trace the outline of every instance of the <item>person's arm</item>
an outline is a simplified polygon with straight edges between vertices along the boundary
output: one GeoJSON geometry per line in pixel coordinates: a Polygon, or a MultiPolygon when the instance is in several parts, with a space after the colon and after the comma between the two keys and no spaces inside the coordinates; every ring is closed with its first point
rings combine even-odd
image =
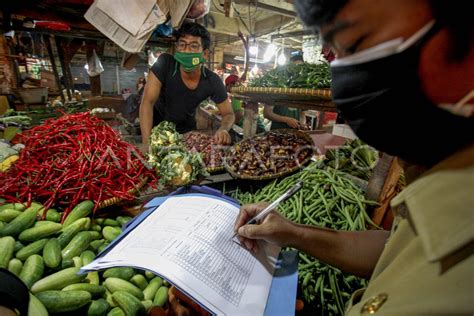
{"type": "Polygon", "coordinates": [[[148,80],[145,86],[142,101],[139,110],[139,116],[140,126],[142,137],[142,142],[143,144],[147,149],[153,123],[153,108],[155,104],[159,97],[162,85],[159,79],[155,75],[151,70],[148,76],[148,80]]]}
{"type": "Polygon", "coordinates": [[[293,118],[277,114],[273,112],[273,106],[265,105],[264,106],[264,117],[268,119],[273,122],[279,122],[287,124],[290,127],[295,129],[299,127],[299,121],[293,118]]]}
{"type": "Polygon", "coordinates": [[[216,141],[220,144],[228,144],[232,141],[230,135],[228,132],[232,127],[235,121],[235,116],[228,98],[227,98],[221,103],[217,104],[221,117],[221,125],[215,134],[216,141]]]}
{"type": "Polygon", "coordinates": [[[296,224],[288,220],[278,213],[274,212],[270,214],[258,225],[243,225],[250,219],[263,209],[267,204],[263,203],[243,205],[235,224],[235,229],[239,234],[244,246],[251,250],[255,251],[257,246],[256,239],[262,239],[274,244],[296,248],[322,261],[346,272],[367,278],[370,277],[384,248],[389,232],[380,230],[373,230],[358,232],[338,231],[306,225],[296,224]]]}

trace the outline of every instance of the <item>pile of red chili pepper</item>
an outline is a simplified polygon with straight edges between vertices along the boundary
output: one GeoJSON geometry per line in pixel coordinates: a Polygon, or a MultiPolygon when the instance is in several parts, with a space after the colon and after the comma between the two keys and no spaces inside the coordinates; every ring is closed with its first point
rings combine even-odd
{"type": "Polygon", "coordinates": [[[129,191],[135,188],[144,181],[156,182],[156,174],[144,165],[145,160],[137,148],[121,139],[117,132],[103,121],[87,112],[75,114],[66,114],[57,119],[49,119],[42,124],[24,132],[21,136],[25,147],[21,153],[20,157],[8,171],[0,174],[0,196],[10,202],[41,202],[47,208],[54,207],[64,209],[65,217],[78,202],[84,200],[93,200],[96,207],[103,201],[115,197],[125,200],[130,200],[135,197],[129,191]]]}

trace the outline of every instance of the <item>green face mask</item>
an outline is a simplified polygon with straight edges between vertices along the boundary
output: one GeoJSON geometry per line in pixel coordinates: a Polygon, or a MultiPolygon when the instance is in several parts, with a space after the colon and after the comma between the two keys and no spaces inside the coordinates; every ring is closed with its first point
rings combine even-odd
{"type": "Polygon", "coordinates": [[[182,66],[183,70],[187,72],[191,72],[197,68],[200,64],[206,61],[206,60],[203,56],[203,52],[198,53],[186,52],[176,52],[174,55],[174,59],[182,66]]]}

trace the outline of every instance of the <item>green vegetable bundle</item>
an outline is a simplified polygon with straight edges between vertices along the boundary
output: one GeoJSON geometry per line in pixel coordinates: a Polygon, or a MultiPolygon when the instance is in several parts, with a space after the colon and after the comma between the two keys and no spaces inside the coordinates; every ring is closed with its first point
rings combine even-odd
{"type": "Polygon", "coordinates": [[[350,174],[364,180],[369,180],[373,169],[375,166],[378,156],[377,151],[376,151],[358,139],[355,139],[336,149],[328,150],[326,153],[326,159],[324,160],[324,164],[330,167],[350,174]]]}
{"type": "Polygon", "coordinates": [[[208,176],[201,154],[186,150],[182,142],[183,136],[176,131],[174,122],[163,121],[152,129],[150,140],[150,152],[148,156],[148,162],[156,171],[159,176],[159,182],[164,185],[171,186],[181,186],[195,181],[202,176],[208,176]]]}
{"type": "Polygon", "coordinates": [[[250,87],[271,87],[294,88],[301,88],[318,89],[329,88],[331,83],[331,76],[329,64],[325,62],[318,64],[311,64],[307,63],[297,64],[291,64],[274,68],[263,75],[254,79],[250,83],[250,87]]]}
{"type": "MultiPolygon", "coordinates": [[[[304,181],[303,189],[279,207],[279,212],[289,219],[297,223],[313,225],[340,230],[353,231],[366,230],[366,223],[373,224],[366,212],[366,208],[370,205],[375,205],[375,202],[365,200],[362,190],[340,172],[334,169],[326,170],[320,169],[320,164],[313,163],[305,169],[291,176],[279,181],[274,181],[262,189],[253,194],[249,193],[236,192],[233,197],[243,204],[264,201],[273,201],[300,180],[304,181]]],[[[300,253],[299,272],[299,282],[303,297],[307,302],[314,305],[321,310],[321,314],[343,314],[345,304],[350,297],[350,293],[364,286],[365,280],[353,276],[344,274],[338,269],[323,263],[303,253],[300,253]]]]}

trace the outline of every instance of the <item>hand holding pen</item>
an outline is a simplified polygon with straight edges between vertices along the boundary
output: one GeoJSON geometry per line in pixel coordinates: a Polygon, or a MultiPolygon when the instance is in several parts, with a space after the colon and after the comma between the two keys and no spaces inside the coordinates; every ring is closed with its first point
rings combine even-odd
{"type": "Polygon", "coordinates": [[[235,232],[233,239],[235,242],[235,238],[238,234],[242,245],[243,246],[250,250],[256,250],[257,245],[255,239],[263,239],[271,243],[282,245],[286,242],[285,235],[287,231],[293,224],[277,212],[271,212],[277,209],[279,204],[285,201],[298,191],[303,185],[302,181],[300,181],[272,203],[271,204],[263,203],[250,204],[242,206],[234,227],[235,232]]]}

